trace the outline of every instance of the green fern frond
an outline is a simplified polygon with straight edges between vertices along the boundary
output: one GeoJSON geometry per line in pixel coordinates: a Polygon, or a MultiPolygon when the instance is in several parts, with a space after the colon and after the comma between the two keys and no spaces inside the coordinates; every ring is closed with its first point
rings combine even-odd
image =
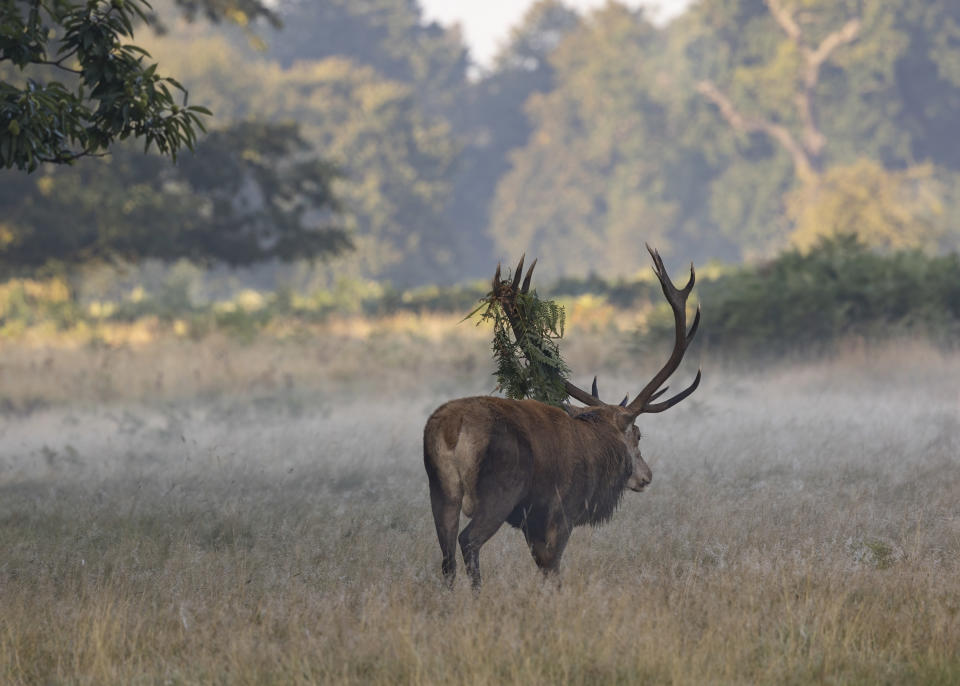
{"type": "MultiPolygon", "coordinates": [[[[560,356],[558,341],[563,337],[565,326],[565,312],[562,306],[553,301],[539,299],[535,290],[519,294],[507,288],[518,323],[519,337],[514,331],[497,288],[481,299],[480,304],[467,318],[483,310],[478,323],[491,320],[493,324],[492,350],[496,366],[495,374],[500,388],[506,396],[514,399],[531,398],[557,406],[568,399],[564,383],[571,371],[560,356]]],[[[501,285],[512,281],[509,274],[501,285]]]]}

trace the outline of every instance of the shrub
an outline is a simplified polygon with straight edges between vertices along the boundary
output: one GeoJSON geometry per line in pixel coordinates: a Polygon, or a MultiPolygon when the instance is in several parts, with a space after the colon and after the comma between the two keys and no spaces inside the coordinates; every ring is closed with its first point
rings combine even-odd
{"type": "Polygon", "coordinates": [[[960,259],[955,255],[932,257],[916,250],[881,253],[866,247],[854,235],[823,239],[806,254],[792,250],[763,265],[745,268],[698,285],[700,297],[704,303],[703,340],[709,347],[752,355],[810,350],[816,352],[845,336],[884,337],[906,334],[922,334],[949,344],[960,330],[960,259]]]}

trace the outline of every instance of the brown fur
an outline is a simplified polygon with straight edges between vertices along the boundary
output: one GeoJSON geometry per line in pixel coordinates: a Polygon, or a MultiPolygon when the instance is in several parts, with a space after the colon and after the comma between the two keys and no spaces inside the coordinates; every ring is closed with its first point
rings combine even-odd
{"type": "Polygon", "coordinates": [[[531,400],[513,400],[491,397],[454,399],[437,409],[429,419],[424,430],[424,461],[429,480],[432,507],[443,559],[442,572],[450,584],[455,577],[457,540],[473,585],[480,585],[479,548],[506,522],[522,530],[536,562],[546,572],[556,570],[573,527],[584,524],[600,524],[611,517],[626,487],[640,490],[653,478],[638,449],[639,434],[628,411],[616,406],[562,409],[531,400]],[[472,520],[458,536],[460,510],[472,520]]]}
{"type": "MultiPolygon", "coordinates": [[[[652,402],[668,390],[662,386],[678,367],[701,319],[699,307],[690,330],[686,325],[686,302],[696,280],[692,263],[689,282],[678,290],[669,278],[660,255],[648,245],[656,275],[675,318],[675,345],[667,362],[628,405],[612,406],[600,401],[595,378],[591,394],[564,380],[566,393],[589,407],[554,407],[536,401],[478,397],[454,400],[438,408],[428,420],[424,434],[424,460],[430,486],[431,504],[443,557],[442,572],[451,585],[456,575],[456,548],[458,540],[467,570],[475,587],[480,585],[479,549],[505,522],[522,529],[537,565],[546,572],[555,570],[574,526],[600,523],[609,519],[619,503],[624,489],[642,490],[653,478],[639,451],[640,434],[633,422],[639,414],[663,412],[686,398],[699,387],[700,372],[686,389],[666,400],[652,402]],[[458,537],[460,511],[471,520],[458,537]]],[[[535,260],[521,283],[524,258],[520,259],[512,279],[502,280],[498,264],[490,297],[502,306],[518,341],[525,332],[515,301],[517,294],[528,294],[535,260]]]]}

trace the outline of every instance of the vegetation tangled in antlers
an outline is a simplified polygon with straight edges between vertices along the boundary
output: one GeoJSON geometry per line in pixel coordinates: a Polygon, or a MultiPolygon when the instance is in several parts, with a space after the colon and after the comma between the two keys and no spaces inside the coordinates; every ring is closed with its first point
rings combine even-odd
{"type": "Polygon", "coordinates": [[[565,320],[564,308],[552,300],[540,300],[535,289],[530,291],[530,280],[537,260],[532,263],[522,284],[520,284],[524,259],[521,258],[512,276],[502,279],[499,264],[493,280],[491,291],[480,301],[480,305],[467,316],[468,319],[481,310],[480,322],[492,320],[494,329],[492,348],[496,366],[495,374],[500,388],[507,397],[515,399],[531,398],[553,405],[559,405],[567,399],[568,393],[565,383],[570,371],[560,355],[557,342],[563,336],[565,320]]]}

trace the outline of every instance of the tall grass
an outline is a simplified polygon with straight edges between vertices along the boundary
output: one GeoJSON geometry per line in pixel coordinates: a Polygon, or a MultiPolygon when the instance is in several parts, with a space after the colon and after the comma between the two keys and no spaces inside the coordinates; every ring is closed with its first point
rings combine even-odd
{"type": "MultiPolygon", "coordinates": [[[[655,478],[644,494],[628,494],[611,524],[575,531],[563,563],[560,583],[542,580],[517,531],[503,528],[481,552],[485,586],[475,596],[461,574],[452,592],[443,588],[420,451],[420,431],[431,409],[449,397],[489,390],[485,367],[440,382],[435,379],[456,366],[454,355],[404,372],[355,350],[358,374],[386,380],[354,386],[330,364],[305,382],[240,391],[255,369],[257,346],[221,350],[232,360],[238,380],[213,394],[205,380],[159,397],[52,399],[0,419],[0,684],[608,683],[958,683],[960,673],[960,358],[917,346],[851,351],[839,358],[749,374],[708,368],[702,389],[674,410],[642,419],[643,449],[655,478]]],[[[93,370],[55,355],[52,365],[36,367],[36,397],[93,370]]],[[[612,397],[640,387],[649,365],[626,357],[600,381],[612,397]]],[[[143,349],[111,373],[121,380],[152,364],[143,349]]],[[[572,353],[577,370],[609,355],[587,348],[572,353]]],[[[163,359],[189,367],[202,350],[188,347],[163,359]]]]}

